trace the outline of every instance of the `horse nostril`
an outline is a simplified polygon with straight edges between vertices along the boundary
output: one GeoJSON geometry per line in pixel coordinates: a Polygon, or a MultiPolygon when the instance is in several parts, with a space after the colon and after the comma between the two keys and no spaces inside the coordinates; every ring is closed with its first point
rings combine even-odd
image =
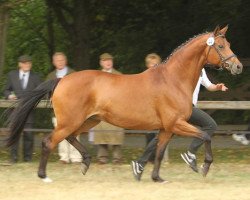
{"type": "Polygon", "coordinates": [[[237,65],[237,69],[242,69],[242,66],[241,65],[237,65]]]}

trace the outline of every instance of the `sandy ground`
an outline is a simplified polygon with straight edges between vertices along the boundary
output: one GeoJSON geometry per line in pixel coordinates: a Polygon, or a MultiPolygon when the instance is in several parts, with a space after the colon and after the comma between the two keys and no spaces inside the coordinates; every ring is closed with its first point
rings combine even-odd
{"type": "Polygon", "coordinates": [[[171,182],[163,184],[151,182],[150,175],[153,166],[149,164],[145,171],[141,182],[136,182],[132,175],[130,165],[113,166],[111,164],[103,166],[92,164],[86,176],[81,175],[80,168],[78,165],[64,165],[54,162],[48,164],[48,170],[49,176],[53,179],[53,183],[45,183],[36,177],[37,163],[26,164],[22,163],[11,166],[0,166],[0,199],[13,200],[45,200],[77,199],[98,200],[98,199],[105,200],[115,199],[124,200],[133,200],[137,199],[144,200],[168,199],[181,200],[250,200],[250,169],[249,164],[228,164],[218,163],[213,165],[207,178],[204,179],[200,174],[193,173],[185,164],[164,164],[161,170],[161,176],[171,182]]]}
{"type": "MultiPolygon", "coordinates": [[[[248,146],[243,146],[236,142],[230,137],[214,137],[213,144],[215,160],[208,175],[205,179],[199,174],[193,173],[183,162],[180,158],[180,152],[187,147],[190,142],[190,138],[174,138],[170,144],[170,164],[164,164],[161,170],[161,176],[170,182],[162,184],[152,182],[150,176],[153,165],[148,165],[145,171],[141,182],[136,182],[133,177],[130,165],[126,164],[140,155],[145,145],[145,137],[135,137],[131,136],[126,139],[125,143],[127,148],[126,153],[128,160],[122,165],[118,166],[114,166],[110,164],[103,166],[92,164],[87,174],[83,176],[80,171],[80,166],[71,164],[69,165],[63,165],[56,162],[58,158],[54,155],[54,160],[48,164],[47,170],[49,177],[53,179],[53,183],[43,183],[36,175],[38,165],[39,153],[35,155],[35,161],[32,163],[19,163],[15,165],[9,166],[0,165],[0,200],[79,200],[112,200],[159,200],[163,199],[180,200],[250,200],[250,152],[248,146]]],[[[0,163],[5,163],[8,153],[4,148],[1,152],[0,163]]],[[[203,158],[203,151],[200,151],[199,158],[199,165],[203,158]]],[[[36,146],[40,145],[40,137],[37,137],[36,146]]],[[[83,138],[85,142],[88,138],[83,138]]]]}

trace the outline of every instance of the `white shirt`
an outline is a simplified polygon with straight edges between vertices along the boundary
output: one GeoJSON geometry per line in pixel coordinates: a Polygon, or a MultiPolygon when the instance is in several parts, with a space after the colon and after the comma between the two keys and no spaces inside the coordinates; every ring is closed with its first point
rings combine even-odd
{"type": "Polygon", "coordinates": [[[193,105],[195,106],[197,105],[198,97],[200,89],[200,85],[202,85],[207,88],[212,85],[212,84],[208,78],[206,74],[206,73],[205,69],[202,69],[201,74],[199,78],[195,89],[193,95],[193,105]]]}
{"type": "Polygon", "coordinates": [[[24,90],[25,89],[26,89],[28,83],[30,72],[31,71],[25,72],[21,70],[19,70],[19,78],[20,80],[24,79],[24,85],[22,86],[24,90]]]}
{"type": "Polygon", "coordinates": [[[56,77],[59,78],[63,78],[66,74],[67,76],[68,68],[66,65],[64,68],[60,70],[61,69],[56,69],[56,77]]]}
{"type": "Polygon", "coordinates": [[[113,69],[112,71],[112,68],[108,70],[102,69],[102,71],[110,73],[112,73],[113,69]]]}

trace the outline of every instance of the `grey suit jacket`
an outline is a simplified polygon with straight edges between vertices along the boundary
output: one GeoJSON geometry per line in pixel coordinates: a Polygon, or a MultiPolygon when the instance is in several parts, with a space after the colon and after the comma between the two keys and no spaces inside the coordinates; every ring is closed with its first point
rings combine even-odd
{"type": "MultiPolygon", "coordinates": [[[[19,70],[13,70],[8,73],[7,81],[4,90],[4,95],[7,100],[8,98],[8,97],[13,91],[17,98],[19,99],[26,96],[25,95],[26,93],[33,90],[34,89],[41,83],[41,81],[40,77],[36,74],[34,72],[30,71],[30,73],[26,89],[22,89],[21,82],[19,78],[19,70]]],[[[27,123],[32,123],[33,121],[33,114],[32,112],[28,119],[27,123]]]]}

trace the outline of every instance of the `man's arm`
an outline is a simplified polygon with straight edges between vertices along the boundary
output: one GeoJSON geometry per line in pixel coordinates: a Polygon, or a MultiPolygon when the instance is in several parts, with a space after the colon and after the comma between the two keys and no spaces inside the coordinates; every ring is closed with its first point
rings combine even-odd
{"type": "Polygon", "coordinates": [[[207,90],[212,91],[226,91],[229,89],[223,84],[225,83],[221,83],[215,84],[211,83],[211,82],[208,78],[206,74],[206,72],[203,68],[202,73],[203,71],[202,78],[202,85],[206,87],[207,90]]]}
{"type": "Polygon", "coordinates": [[[16,100],[17,98],[15,94],[13,94],[13,90],[11,81],[10,72],[8,75],[6,84],[4,88],[4,95],[6,99],[12,100],[16,100]]]}
{"type": "Polygon", "coordinates": [[[225,83],[220,83],[216,84],[211,84],[207,89],[210,91],[226,91],[229,89],[223,84],[225,83]]]}

